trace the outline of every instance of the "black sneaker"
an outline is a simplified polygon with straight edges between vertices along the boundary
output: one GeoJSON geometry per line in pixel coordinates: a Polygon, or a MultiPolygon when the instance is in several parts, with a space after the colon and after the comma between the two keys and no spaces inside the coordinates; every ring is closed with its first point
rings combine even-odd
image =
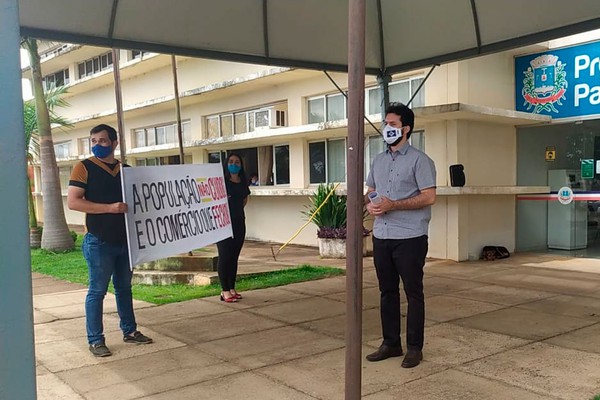
{"type": "Polygon", "coordinates": [[[144,344],[149,344],[153,342],[154,341],[150,338],[144,335],[140,332],[136,331],[123,337],[123,341],[127,343],[144,344]]]}
{"type": "Polygon", "coordinates": [[[89,349],[92,354],[97,357],[104,357],[111,356],[112,354],[110,350],[108,348],[104,343],[98,343],[94,344],[89,344],[89,349]]]}

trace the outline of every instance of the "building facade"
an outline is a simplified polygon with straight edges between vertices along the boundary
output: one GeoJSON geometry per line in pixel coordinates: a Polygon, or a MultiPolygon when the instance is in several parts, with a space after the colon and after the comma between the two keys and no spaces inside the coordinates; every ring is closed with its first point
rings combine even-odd
{"type": "MultiPolygon", "coordinates": [[[[546,250],[547,235],[528,242],[529,217],[549,224],[538,206],[543,203],[547,214],[549,199],[529,206],[531,196],[550,195],[549,179],[526,179],[519,168],[527,168],[526,138],[533,130],[555,125],[552,116],[529,110],[517,111],[515,57],[561,46],[566,42],[557,41],[436,67],[417,93],[430,69],[424,69],[393,76],[389,88],[390,100],[407,102],[414,96],[411,106],[415,110],[416,124],[411,143],[426,152],[436,162],[438,199],[432,210],[429,257],[460,261],[478,258],[483,245],[502,245],[511,250],[546,250]],[[465,187],[451,187],[448,167],[454,164],[464,164],[466,179],[465,187]]],[[[259,175],[260,186],[252,187],[252,195],[247,208],[247,238],[280,243],[287,241],[306,221],[301,213],[315,187],[322,182],[346,182],[346,99],[323,72],[177,57],[177,65],[184,145],[185,163],[219,162],[227,151],[236,151],[243,156],[247,172],[259,175]]],[[[61,44],[44,50],[42,68],[46,85],[68,85],[66,99],[71,106],[59,111],[75,125],[69,130],[54,129],[53,135],[65,201],[69,176],[74,163],[90,155],[89,129],[102,122],[117,127],[112,55],[110,49],[69,44],[61,44]]],[[[179,158],[171,56],[132,50],[120,50],[120,62],[127,163],[133,166],[178,164],[179,158]]],[[[381,126],[382,91],[374,77],[366,77],[365,113],[375,126],[381,126]]],[[[384,148],[382,140],[370,124],[365,123],[365,174],[373,157],[384,148]]],[[[292,243],[316,246],[316,227],[309,225],[292,243]]],[[[65,206],[68,224],[82,225],[84,220],[83,214],[69,211],[65,206]]],[[[43,221],[40,180],[37,170],[35,182],[39,218],[43,221]]],[[[343,90],[347,89],[346,74],[330,73],[330,77],[343,90]]],[[[29,78],[28,68],[23,68],[23,78],[29,78]]]]}

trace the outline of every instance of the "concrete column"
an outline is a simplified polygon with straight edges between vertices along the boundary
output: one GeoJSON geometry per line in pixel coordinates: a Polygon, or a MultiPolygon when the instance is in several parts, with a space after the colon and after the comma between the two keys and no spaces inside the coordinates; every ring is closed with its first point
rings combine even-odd
{"type": "Polygon", "coordinates": [[[0,269],[2,276],[0,280],[0,359],[0,399],[20,399],[27,400],[36,398],[36,384],[33,327],[33,318],[30,255],[29,251],[26,170],[26,155],[24,134],[19,45],[20,39],[18,0],[0,0],[0,24],[2,31],[0,38],[0,100],[0,113],[3,117],[3,127],[0,131],[0,143],[2,143],[0,154],[0,187],[4,188],[4,193],[0,198],[0,269]]]}

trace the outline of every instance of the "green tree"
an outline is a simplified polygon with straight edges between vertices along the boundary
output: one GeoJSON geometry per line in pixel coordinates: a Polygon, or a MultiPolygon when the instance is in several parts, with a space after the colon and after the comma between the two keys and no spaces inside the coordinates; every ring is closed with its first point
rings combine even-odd
{"type": "Polygon", "coordinates": [[[60,251],[69,250],[75,246],[67,224],[65,216],[59,177],[51,131],[51,122],[44,92],[41,70],[41,65],[37,40],[29,38],[24,38],[21,43],[23,48],[27,50],[32,74],[32,82],[39,143],[39,151],[41,168],[44,215],[44,226],[41,243],[41,248],[53,251],[60,251]]]}
{"type": "MultiPolygon", "coordinates": [[[[38,128],[35,104],[34,99],[24,102],[24,125],[27,151],[26,158],[31,166],[39,157],[39,149],[38,128]]],[[[62,127],[72,127],[71,123],[63,117],[57,114],[54,110],[57,107],[67,107],[68,103],[61,97],[66,91],[66,87],[52,88],[45,93],[45,98],[50,118],[50,123],[62,127]]],[[[30,189],[28,195],[29,211],[30,243],[32,247],[40,247],[41,230],[38,224],[34,199],[30,189]]],[[[27,176],[28,184],[28,188],[32,187],[30,180],[29,173],[27,176]]]]}

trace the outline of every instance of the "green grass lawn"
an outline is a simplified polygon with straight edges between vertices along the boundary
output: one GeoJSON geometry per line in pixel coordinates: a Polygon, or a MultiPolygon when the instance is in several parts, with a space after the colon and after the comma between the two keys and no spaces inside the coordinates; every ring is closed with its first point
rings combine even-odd
{"type": "MultiPolygon", "coordinates": [[[[81,251],[82,236],[78,236],[75,250],[63,253],[54,253],[39,249],[31,250],[32,266],[32,271],[51,276],[66,281],[87,285],[87,267],[81,251]]],[[[287,285],[293,283],[325,278],[344,274],[345,270],[329,267],[303,265],[297,267],[239,279],[236,285],[236,289],[241,292],[249,290],[287,285]]],[[[220,285],[201,286],[177,285],[154,286],[148,285],[133,285],[132,293],[135,299],[150,302],[156,304],[164,304],[217,295],[221,292],[220,285]]]]}

